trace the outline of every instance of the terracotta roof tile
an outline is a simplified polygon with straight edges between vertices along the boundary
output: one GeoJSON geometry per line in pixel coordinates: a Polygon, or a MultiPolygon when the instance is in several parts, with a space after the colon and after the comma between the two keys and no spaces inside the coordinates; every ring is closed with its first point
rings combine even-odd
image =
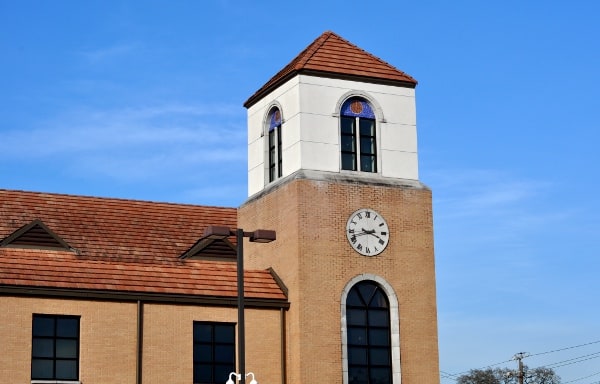
{"type": "MultiPolygon", "coordinates": [[[[0,247],[0,286],[61,288],[146,293],[158,293],[232,298],[237,296],[237,275],[235,262],[183,259],[178,258],[198,241],[207,225],[237,226],[237,209],[229,208],[140,201],[4,190],[0,189],[0,241],[37,218],[77,251],[0,247]]],[[[245,270],[245,291],[248,298],[286,300],[285,295],[269,271],[263,270],[245,270]]]]}
{"type": "Polygon", "coordinates": [[[327,77],[355,77],[365,81],[389,83],[407,87],[414,87],[418,83],[415,79],[379,58],[365,51],[331,31],[327,31],[320,36],[248,99],[244,104],[247,109],[273,89],[297,74],[304,73],[311,73],[327,77]]]}
{"type": "Polygon", "coordinates": [[[0,240],[37,218],[72,247],[79,251],[81,258],[143,262],[171,262],[193,245],[202,235],[205,227],[212,224],[236,227],[237,209],[230,208],[150,202],[131,200],[76,196],[18,191],[0,190],[0,240]]]}

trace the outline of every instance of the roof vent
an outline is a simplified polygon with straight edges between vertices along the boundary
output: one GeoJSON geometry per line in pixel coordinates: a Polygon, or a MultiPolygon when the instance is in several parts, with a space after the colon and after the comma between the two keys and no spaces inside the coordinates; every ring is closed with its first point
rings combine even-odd
{"type": "Polygon", "coordinates": [[[73,251],[73,249],[62,239],[51,230],[40,220],[37,219],[22,227],[0,242],[0,247],[40,249],[63,250],[73,251]]]}
{"type": "Polygon", "coordinates": [[[227,239],[207,239],[205,238],[200,240],[186,252],[179,257],[182,259],[206,259],[224,261],[235,261],[237,257],[236,246],[227,239]]]}

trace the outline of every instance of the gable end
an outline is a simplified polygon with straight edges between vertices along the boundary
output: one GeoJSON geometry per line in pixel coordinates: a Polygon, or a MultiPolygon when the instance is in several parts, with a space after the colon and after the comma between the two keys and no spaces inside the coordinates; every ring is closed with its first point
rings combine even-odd
{"type": "Polygon", "coordinates": [[[36,219],[13,233],[0,242],[0,247],[25,248],[74,251],[74,249],[60,237],[49,228],[40,220],[36,219]]]}
{"type": "Polygon", "coordinates": [[[237,257],[237,251],[235,246],[227,239],[201,239],[193,246],[190,249],[180,256],[180,259],[197,259],[221,261],[236,261],[237,257]]]}

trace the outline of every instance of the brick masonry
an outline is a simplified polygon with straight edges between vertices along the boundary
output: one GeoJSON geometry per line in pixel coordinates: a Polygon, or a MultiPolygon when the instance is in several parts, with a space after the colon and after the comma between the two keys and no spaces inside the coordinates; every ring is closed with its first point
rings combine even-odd
{"type": "Polygon", "coordinates": [[[373,274],[382,278],[392,286],[399,300],[401,380],[403,384],[438,384],[439,376],[431,191],[422,185],[375,184],[289,177],[257,198],[251,199],[239,209],[238,221],[245,230],[260,228],[277,230],[277,241],[267,244],[246,246],[246,266],[254,268],[273,267],[288,288],[291,306],[288,313],[287,342],[288,384],[315,382],[342,383],[341,308],[341,296],[344,288],[353,277],[364,273],[373,274]],[[350,247],[345,234],[346,223],[349,216],[359,208],[372,208],[384,216],[390,228],[390,241],[384,252],[374,257],[361,256],[350,247]]]}
{"type": "MultiPolygon", "coordinates": [[[[85,384],[119,384],[136,383],[137,330],[137,304],[133,302],[116,302],[0,296],[0,338],[4,354],[0,361],[0,383],[31,383],[31,362],[32,314],[72,315],[80,316],[80,381],[85,384]]],[[[143,328],[142,380],[143,384],[189,384],[193,382],[193,321],[237,322],[237,308],[204,307],[184,305],[158,304],[144,304],[143,328]]],[[[281,339],[279,310],[246,309],[246,320],[247,344],[247,367],[255,372],[258,378],[264,383],[280,383],[282,379],[280,353],[281,339]]]]}
{"type": "Polygon", "coordinates": [[[136,305],[132,304],[54,299],[43,299],[0,296],[0,340],[2,340],[2,348],[5,352],[0,360],[0,381],[8,383],[31,383],[31,360],[32,314],[73,315],[80,315],[80,379],[82,383],[103,383],[107,384],[128,383],[135,383],[136,371],[136,305]]]}

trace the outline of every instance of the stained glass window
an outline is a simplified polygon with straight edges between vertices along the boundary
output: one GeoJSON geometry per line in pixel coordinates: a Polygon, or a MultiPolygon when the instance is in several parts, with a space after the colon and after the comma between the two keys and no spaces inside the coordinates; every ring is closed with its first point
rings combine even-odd
{"type": "Polygon", "coordinates": [[[377,156],[375,115],[371,106],[368,102],[358,97],[348,99],[342,106],[340,122],[341,152],[341,169],[346,170],[369,172],[377,172],[377,156]]]}
{"type": "Polygon", "coordinates": [[[273,181],[282,176],[282,142],[281,131],[282,119],[280,110],[278,108],[274,108],[269,112],[268,119],[269,130],[268,137],[269,170],[268,172],[269,176],[269,182],[273,181]]]}

